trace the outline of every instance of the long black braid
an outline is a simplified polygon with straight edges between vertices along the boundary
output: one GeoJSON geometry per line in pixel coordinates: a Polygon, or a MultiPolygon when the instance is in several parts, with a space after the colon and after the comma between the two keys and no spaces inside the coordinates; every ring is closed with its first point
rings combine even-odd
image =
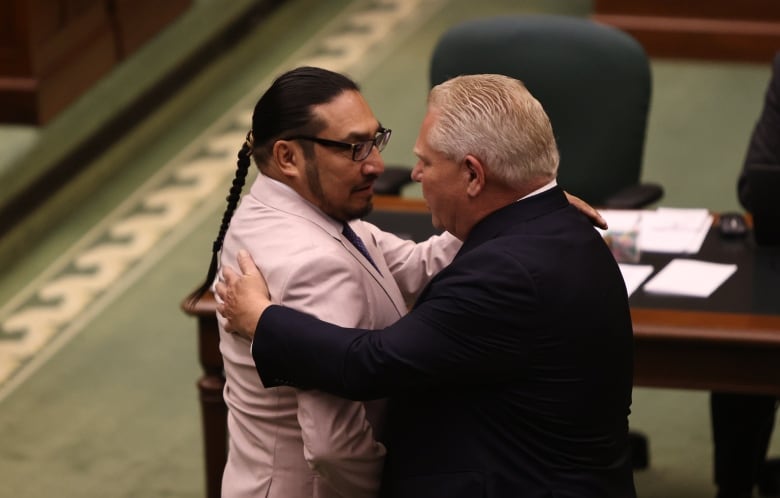
{"type": "MultiPolygon", "coordinates": [[[[188,296],[188,306],[193,307],[211,287],[218,271],[219,255],[231,220],[239,200],[251,162],[252,156],[261,171],[272,155],[273,143],[285,135],[302,134],[316,134],[326,125],[317,120],[312,110],[314,106],[329,102],[337,96],[348,90],[359,91],[357,84],[344,75],[320,68],[310,67],[299,67],[283,74],[276,79],[255,105],[252,120],[252,127],[238,155],[236,173],[227,199],[227,206],[224,212],[218,235],[213,244],[211,260],[206,278],[200,286],[188,296]]],[[[305,154],[313,153],[311,143],[302,144],[305,154]]]]}
{"type": "Polygon", "coordinates": [[[228,195],[226,199],[227,205],[223,215],[218,235],[214,241],[212,247],[212,255],[206,278],[202,284],[188,296],[188,304],[192,306],[199,301],[202,296],[208,291],[215,279],[218,268],[218,256],[223,244],[224,239],[231,220],[238,203],[251,163],[250,159],[254,150],[252,131],[250,130],[247,135],[246,140],[237,155],[237,166],[235,175],[228,195]]]}

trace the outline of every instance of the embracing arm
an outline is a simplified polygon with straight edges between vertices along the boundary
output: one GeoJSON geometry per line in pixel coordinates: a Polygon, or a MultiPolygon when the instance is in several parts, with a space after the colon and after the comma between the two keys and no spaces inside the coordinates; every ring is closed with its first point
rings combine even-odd
{"type": "MultiPolygon", "coordinates": [[[[382,330],[345,329],[284,307],[272,306],[265,310],[258,324],[252,351],[258,373],[265,385],[293,385],[324,390],[351,399],[373,399],[387,396],[410,389],[420,389],[444,382],[447,375],[440,367],[459,364],[460,344],[446,341],[428,324],[408,315],[394,325],[382,330]],[[277,333],[283,323],[293,332],[289,334],[277,333]]],[[[455,368],[450,371],[453,377],[466,373],[463,369],[455,368]]]]}
{"type": "Polygon", "coordinates": [[[433,236],[425,241],[418,243],[400,238],[394,235],[383,231],[373,225],[366,223],[377,245],[380,249],[397,285],[406,298],[415,297],[431,279],[435,275],[450,263],[463,243],[447,232],[433,236]]]}
{"type": "Polygon", "coordinates": [[[376,331],[342,328],[280,306],[272,306],[265,310],[258,324],[252,351],[258,373],[266,386],[288,384],[320,389],[351,399],[370,399],[392,396],[410,391],[444,387],[495,383],[515,375],[526,361],[529,349],[523,344],[524,333],[502,335],[486,317],[472,312],[451,312],[449,303],[422,305],[390,327],[376,331]],[[286,332],[279,333],[283,326],[286,332]]]}
{"type": "MultiPolygon", "coordinates": [[[[469,264],[465,270],[447,273],[453,284],[442,283],[451,293],[420,303],[411,313],[388,328],[375,331],[339,327],[284,307],[272,306],[257,288],[262,278],[254,269],[242,276],[229,275],[230,284],[221,291],[227,293],[228,301],[238,306],[228,314],[243,317],[230,323],[254,338],[252,350],[258,372],[265,386],[286,385],[320,389],[353,399],[372,399],[410,390],[453,384],[492,382],[514,374],[528,351],[522,341],[528,335],[519,333],[516,322],[511,325],[516,333],[507,333],[508,324],[496,321],[494,310],[507,304],[502,299],[510,299],[517,315],[533,307],[535,298],[532,289],[517,285],[517,276],[493,271],[494,279],[477,289],[467,284],[483,276],[469,264]],[[466,282],[467,299],[457,297],[463,289],[457,282],[466,282]],[[253,293],[251,305],[242,297],[248,292],[253,293]],[[234,299],[237,290],[243,299],[234,299]],[[255,334],[253,321],[258,318],[255,334]]],[[[497,267],[505,267],[502,261],[490,261],[497,267]]]]}

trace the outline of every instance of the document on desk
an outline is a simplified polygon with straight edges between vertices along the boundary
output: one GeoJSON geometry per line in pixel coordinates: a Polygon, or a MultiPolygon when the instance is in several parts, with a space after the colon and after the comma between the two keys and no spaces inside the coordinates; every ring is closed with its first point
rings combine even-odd
{"type": "Polygon", "coordinates": [[[660,207],[654,211],[646,211],[642,213],[641,227],[638,244],[640,251],[667,253],[694,254],[698,252],[712,224],[713,218],[707,209],[668,208],[660,207]]]}
{"type": "Polygon", "coordinates": [[[609,227],[608,231],[599,230],[603,236],[612,233],[619,233],[638,232],[638,237],[637,243],[639,251],[665,253],[694,254],[698,252],[712,224],[713,218],[707,209],[674,208],[660,207],[655,210],[601,210],[602,216],[607,220],[609,227]]]}
{"type": "Polygon", "coordinates": [[[724,264],[688,259],[674,259],[645,284],[643,288],[645,292],[659,294],[699,297],[708,297],[737,270],[737,266],[733,264],[724,264]]]}
{"type": "Polygon", "coordinates": [[[619,268],[623,277],[629,298],[635,291],[647,278],[653,272],[653,267],[650,265],[643,265],[619,263],[619,268]]]}

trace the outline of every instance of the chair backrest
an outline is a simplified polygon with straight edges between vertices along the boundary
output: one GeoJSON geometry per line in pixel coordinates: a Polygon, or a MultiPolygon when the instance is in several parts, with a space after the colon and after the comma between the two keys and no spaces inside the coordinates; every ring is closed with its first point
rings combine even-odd
{"type": "Polygon", "coordinates": [[[581,18],[541,15],[488,18],[469,21],[449,29],[438,41],[431,60],[430,73],[431,86],[458,75],[488,73],[504,74],[522,80],[531,93],[541,102],[551,120],[561,157],[558,181],[563,188],[595,205],[600,205],[610,195],[622,189],[639,183],[651,90],[651,76],[648,58],[638,42],[622,31],[581,18]]]}

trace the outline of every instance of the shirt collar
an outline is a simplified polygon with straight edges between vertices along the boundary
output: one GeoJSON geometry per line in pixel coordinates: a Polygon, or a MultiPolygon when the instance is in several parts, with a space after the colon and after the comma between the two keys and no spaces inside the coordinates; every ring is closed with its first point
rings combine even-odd
{"type": "Polygon", "coordinates": [[[557,185],[557,181],[558,180],[554,179],[552,181],[536,190],[518,199],[518,201],[537,195],[548,190],[549,190],[557,185]]]}

